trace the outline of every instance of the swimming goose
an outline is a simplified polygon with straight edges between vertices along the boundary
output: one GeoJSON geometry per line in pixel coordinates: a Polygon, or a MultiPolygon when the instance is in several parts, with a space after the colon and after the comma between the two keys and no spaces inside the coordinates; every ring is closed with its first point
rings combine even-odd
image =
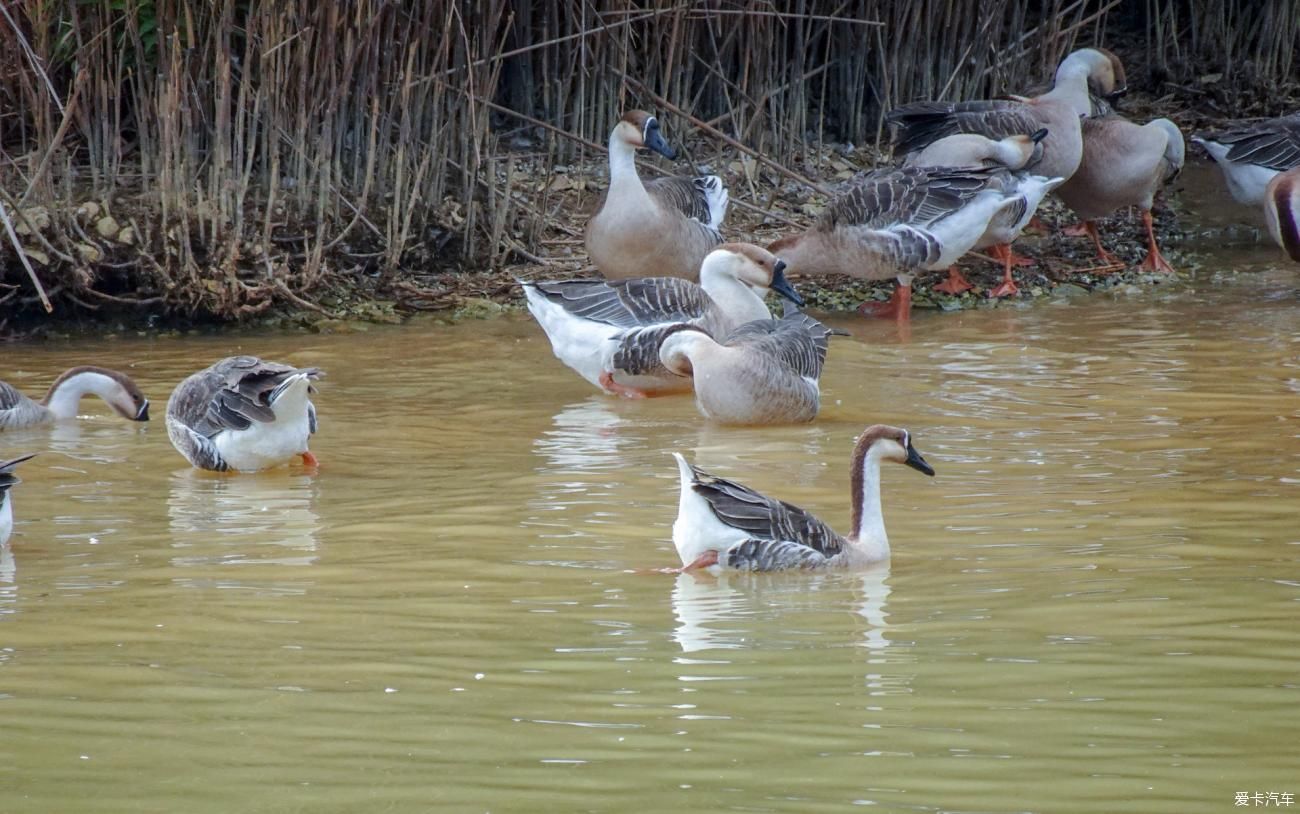
{"type": "Polygon", "coordinates": [[[1033,170],[1042,176],[1068,178],[1077,168],[1082,156],[1082,139],[1079,121],[1091,111],[1089,96],[1090,84],[1104,98],[1115,99],[1127,91],[1123,65],[1113,53],[1099,48],[1086,48],[1072,52],[1058,65],[1053,90],[1036,97],[956,102],[919,102],[893,109],[885,118],[895,126],[894,147],[896,155],[917,152],[943,137],[958,133],[975,133],[993,139],[1033,133],[1044,127],[1049,131],[1043,143],[1043,156],[1033,170]]]}
{"type": "Polygon", "coordinates": [[[11,501],[8,494],[10,488],[21,482],[13,472],[14,467],[34,457],[36,453],[30,453],[5,461],[0,461],[0,545],[4,545],[12,534],[13,521],[11,501]]]}
{"type": "Polygon", "coordinates": [[[898,286],[888,305],[862,306],[874,314],[907,319],[911,300],[911,280],[919,270],[946,269],[976,244],[997,212],[1018,205],[1015,196],[1006,192],[997,168],[965,167],[904,167],[875,171],[833,200],[807,231],[774,241],[768,248],[786,260],[791,271],[803,274],[843,274],[871,280],[898,279],[898,286]]]}
{"type": "Polygon", "coordinates": [[[704,257],[723,240],[719,230],[729,201],[727,190],[718,176],[666,177],[643,183],[637,173],[634,156],[637,148],[649,148],[672,160],[676,155],[664,139],[657,118],[643,111],[635,110],[625,114],[611,132],[609,140],[610,185],[599,209],[586,226],[585,241],[589,258],[605,277],[615,279],[670,276],[696,280],[704,257]]]}
{"type": "Polygon", "coordinates": [[[1300,112],[1283,117],[1249,122],[1240,122],[1221,132],[1194,135],[1191,140],[1202,146],[1219,165],[1231,194],[1239,202],[1248,206],[1259,206],[1264,200],[1267,186],[1276,175],[1300,165],[1300,112]]]}
{"type": "Polygon", "coordinates": [[[317,367],[297,368],[248,356],[233,356],[222,360],[182,381],[171,394],[166,413],[167,433],[173,445],[193,466],[214,471],[255,471],[283,464],[300,455],[307,466],[317,465],[317,459],[308,450],[308,439],[317,429],[317,413],[309,397],[314,390],[310,382],[324,375],[317,367]]]}
{"type": "Polygon", "coordinates": [[[771,290],[801,306],[802,300],[784,277],[785,262],[766,250],[753,244],[729,243],[712,250],[701,264],[699,284],[678,278],[660,277],[616,281],[581,280],[522,283],[529,310],[548,336],[556,357],[604,392],[634,397],[690,390],[692,380],[663,368],[659,356],[660,341],[682,323],[720,338],[747,321],[772,318],[763,298],[771,290]]]}
{"type": "Polygon", "coordinates": [[[680,471],[680,498],[678,515],[673,527],[673,540],[685,570],[700,568],[763,571],[802,568],[863,566],[889,558],[890,550],[880,503],[880,466],[883,461],[901,462],[931,477],[935,471],[913,447],[908,431],[883,424],[868,427],[856,441],[851,461],[852,516],[849,536],[841,536],[825,523],[801,508],[763,495],[743,485],[705,473],[674,452],[680,471]]]}
{"type": "Polygon", "coordinates": [[[661,341],[659,353],[663,365],[674,374],[692,377],[697,408],[705,418],[722,423],[752,424],[800,423],[814,420],[819,410],[819,379],[826,356],[830,330],[811,316],[795,311],[779,319],[765,319],[744,323],[719,341],[702,330],[684,325],[661,341]]]}
{"type": "MultiPolygon", "coordinates": [[[[1022,172],[1042,159],[1042,143],[1049,132],[1044,128],[1029,135],[1015,135],[995,140],[976,134],[957,134],[944,137],[906,159],[905,166],[964,166],[973,165],[1004,168],[1009,171],[1003,178],[1004,188],[1013,194],[1018,202],[1015,206],[1000,210],[990,221],[984,233],[972,248],[976,249],[991,248],[991,254],[1004,264],[1004,281],[988,293],[993,297],[1009,296],[1019,291],[1011,275],[1012,265],[1032,265],[1033,261],[1015,254],[1009,245],[1020,235],[1031,220],[1045,195],[1064,181],[1060,178],[1052,179],[1022,172]]],[[[961,272],[954,266],[949,268],[947,280],[935,286],[936,290],[956,295],[973,287],[961,272]]]]}
{"type": "Polygon", "coordinates": [[[123,373],[95,366],[78,366],[65,371],[51,386],[40,402],[34,401],[4,382],[0,382],[0,429],[25,427],[53,421],[75,418],[82,397],[89,394],[97,395],[124,418],[134,421],[147,421],[149,402],[136,384],[123,373]]]}
{"type": "Polygon", "coordinates": [[[1264,203],[1265,217],[1269,231],[1274,240],[1283,248],[1291,259],[1300,262],[1300,166],[1274,177],[1268,184],[1264,203]]]}
{"type": "Polygon", "coordinates": [[[1058,189],[1057,194],[1083,221],[1083,229],[1092,239],[1100,257],[1107,263],[1118,262],[1102,246],[1094,221],[1124,207],[1138,205],[1148,240],[1148,254],[1142,264],[1143,268],[1170,273],[1174,271],[1159,251],[1154,232],[1151,209],[1156,191],[1177,176],[1184,164],[1185,148],[1182,133],[1172,121],[1162,118],[1138,125],[1117,114],[1112,113],[1101,117],[1085,119],[1083,123],[1083,156],[1078,171],[1058,189]]]}

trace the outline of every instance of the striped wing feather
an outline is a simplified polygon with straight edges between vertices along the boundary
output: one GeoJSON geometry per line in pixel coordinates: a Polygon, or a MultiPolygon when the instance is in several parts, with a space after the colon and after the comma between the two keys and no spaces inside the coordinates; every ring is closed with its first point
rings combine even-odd
{"type": "Polygon", "coordinates": [[[575,316],[620,328],[634,329],[657,323],[690,321],[702,318],[714,304],[700,286],[690,281],[678,278],[656,277],[612,281],[600,280],[580,280],[541,282],[534,284],[537,290],[575,316]]]}
{"type": "Polygon", "coordinates": [[[709,503],[716,517],[725,524],[745,532],[757,540],[778,541],[807,548],[825,557],[833,556],[843,551],[843,540],[833,529],[810,513],[794,505],[767,497],[745,486],[726,479],[710,475],[692,465],[694,479],[692,489],[709,503]]]}
{"type": "Polygon", "coordinates": [[[919,102],[897,108],[887,114],[887,121],[894,125],[894,149],[896,154],[905,154],[921,150],[941,138],[960,133],[978,134],[996,140],[1011,136],[1032,134],[1042,126],[1029,105],[1024,101],[999,99],[955,102],[919,102]]]}
{"type": "Polygon", "coordinates": [[[725,337],[722,344],[730,346],[745,346],[753,349],[764,357],[778,360],[801,376],[819,379],[829,346],[830,329],[815,319],[803,313],[795,312],[780,319],[758,320],[742,324],[725,337]]]}

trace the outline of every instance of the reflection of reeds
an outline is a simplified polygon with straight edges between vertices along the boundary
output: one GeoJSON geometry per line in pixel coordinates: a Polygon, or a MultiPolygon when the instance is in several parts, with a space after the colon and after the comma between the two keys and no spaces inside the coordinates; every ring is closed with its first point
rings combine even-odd
{"type": "MultiPolygon", "coordinates": [[[[887,108],[916,98],[981,96],[1041,80],[1077,41],[1096,42],[1118,0],[725,0],[660,2],[648,7],[619,0],[350,2],[307,0],[34,0],[3,4],[0,20],[0,199],[54,300],[84,304],[161,301],[172,308],[244,316],[287,298],[304,305],[330,274],[384,272],[456,256],[498,264],[510,256],[533,257],[539,232],[557,226],[550,189],[522,169],[593,158],[622,109],[636,105],[663,112],[672,137],[693,129],[728,151],[739,149],[777,175],[804,183],[824,175],[816,145],[824,138],[875,141],[887,108]],[[522,128],[545,139],[531,154],[497,144],[522,128]],[[74,215],[75,204],[90,200],[106,208],[74,215]]],[[[1238,0],[1144,0],[1143,18],[1163,55],[1218,54],[1278,80],[1291,75],[1299,35],[1294,2],[1251,4],[1238,0]]],[[[5,262],[0,283],[31,285],[5,262]]],[[[755,178],[748,177],[738,205],[753,197],[755,178]]]]}

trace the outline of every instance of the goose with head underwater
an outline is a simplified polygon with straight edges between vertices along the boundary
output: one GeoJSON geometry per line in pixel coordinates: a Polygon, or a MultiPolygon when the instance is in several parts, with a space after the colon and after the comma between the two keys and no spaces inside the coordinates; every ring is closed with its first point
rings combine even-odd
{"type": "Polygon", "coordinates": [[[26,427],[54,421],[76,418],[81,397],[92,394],[98,396],[122,417],[132,421],[148,421],[149,401],[130,377],[117,371],[95,366],[78,366],[68,370],[58,377],[40,401],[34,401],[4,382],[0,382],[0,429],[26,427]]]}
{"type": "Polygon", "coordinates": [[[11,488],[22,481],[12,472],[16,466],[34,457],[37,453],[30,453],[4,461],[0,461],[0,545],[4,545],[11,536],[13,525],[12,502],[8,492],[11,488]]]}
{"type": "Polygon", "coordinates": [[[664,139],[658,118],[635,109],[625,114],[611,131],[609,142],[610,185],[598,210],[586,225],[585,242],[590,260],[606,278],[619,279],[666,276],[696,280],[706,254],[723,242],[720,229],[728,203],[728,193],[719,176],[670,176],[643,183],[636,170],[635,155],[637,149],[650,149],[672,160],[677,154],[664,139]]]}
{"type": "Polygon", "coordinates": [[[673,528],[673,539],[684,570],[700,569],[764,571],[864,566],[887,559],[891,554],[881,509],[880,478],[882,461],[899,462],[932,477],[935,471],[915,449],[907,430],[885,425],[870,426],[857,438],[851,459],[851,485],[852,517],[847,537],[834,531],[830,526],[803,509],[762,494],[746,486],[711,475],[690,464],[678,453],[673,453],[680,469],[680,507],[673,528]]]}
{"type": "Polygon", "coordinates": [[[785,261],[754,244],[728,243],[711,250],[700,267],[700,284],[674,277],[656,277],[628,280],[586,280],[522,282],[529,310],[546,333],[556,357],[604,392],[635,398],[690,390],[691,378],[671,372],[661,364],[659,349],[664,337],[686,324],[715,337],[723,337],[745,322],[772,318],[764,299],[769,290],[799,305],[803,301],[784,276],[785,261]]]}
{"type": "Polygon", "coordinates": [[[183,380],[172,393],[165,412],[168,435],[174,447],[196,468],[218,471],[256,471],[278,466],[299,456],[307,466],[315,466],[318,460],[308,449],[308,439],[317,429],[317,413],[310,397],[314,390],[312,382],[324,375],[318,367],[298,368],[245,355],[225,358],[183,380]]]}

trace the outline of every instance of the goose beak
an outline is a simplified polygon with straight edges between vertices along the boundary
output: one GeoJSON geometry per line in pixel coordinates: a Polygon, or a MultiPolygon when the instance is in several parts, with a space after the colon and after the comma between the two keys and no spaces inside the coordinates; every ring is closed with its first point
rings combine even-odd
{"type": "Polygon", "coordinates": [[[148,412],[149,404],[148,400],[146,399],[132,420],[137,421],[149,421],[149,416],[148,412]]]}
{"type": "Polygon", "coordinates": [[[904,463],[908,466],[928,476],[935,476],[935,471],[924,459],[911,443],[909,436],[906,449],[907,453],[907,457],[904,463]]]}
{"type": "Polygon", "coordinates": [[[1043,128],[1030,135],[1031,141],[1036,144],[1040,143],[1048,136],[1049,132],[1048,128],[1043,128]]]}
{"type": "Polygon", "coordinates": [[[785,261],[777,260],[773,269],[772,281],[769,288],[801,308],[805,303],[803,299],[788,281],[783,273],[786,266],[785,261]]]}
{"type": "Polygon", "coordinates": [[[1114,109],[1119,110],[1121,106],[1118,101],[1127,94],[1128,90],[1127,86],[1123,86],[1116,89],[1109,94],[1104,95],[1102,98],[1106,100],[1114,109]]]}
{"type": "Polygon", "coordinates": [[[645,135],[644,142],[645,147],[658,153],[671,160],[676,159],[677,155],[676,151],[670,147],[657,128],[651,130],[645,135]]]}

